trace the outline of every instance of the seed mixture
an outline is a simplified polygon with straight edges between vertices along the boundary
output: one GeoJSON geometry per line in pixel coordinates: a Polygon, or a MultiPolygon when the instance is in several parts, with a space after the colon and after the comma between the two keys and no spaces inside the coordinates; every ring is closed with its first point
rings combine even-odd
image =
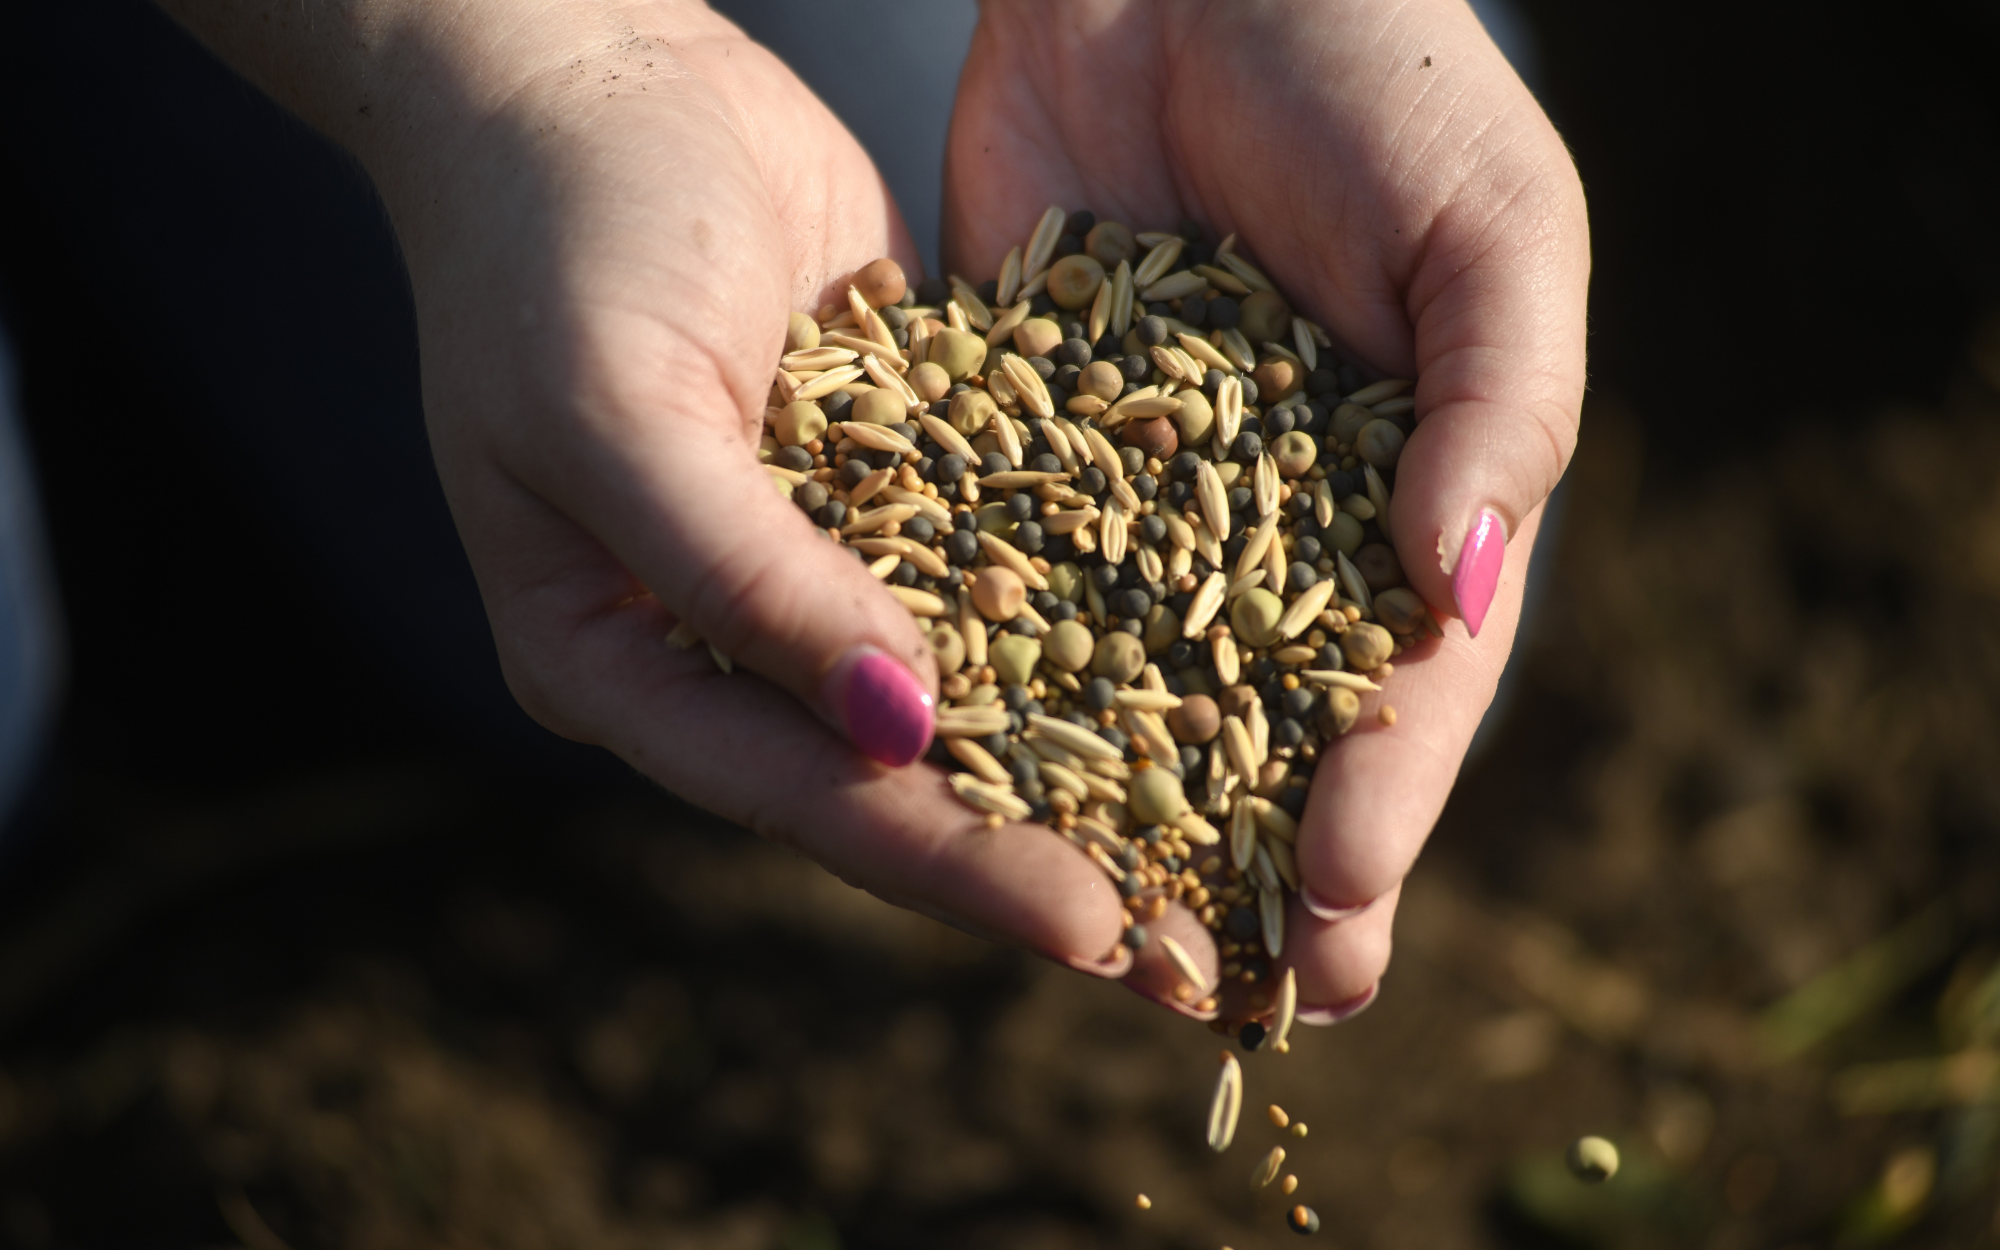
{"type": "Polygon", "coordinates": [[[930,279],[911,290],[894,260],[875,260],[851,276],[843,302],[792,316],[770,395],[760,456],[779,487],[835,541],[851,549],[926,628],[943,680],[931,761],[947,769],[956,796],[993,822],[1038,820],[1077,844],[1124,895],[1127,945],[1138,950],[1172,902],[1186,904],[1217,937],[1223,984],[1211,985],[1177,943],[1161,944],[1182,979],[1175,996],[1201,1010],[1224,1009],[1244,1045],[1285,1051],[1296,989],[1273,971],[1285,945],[1286,898],[1299,884],[1293,844],[1312,772],[1327,742],[1352,730],[1400,651],[1438,626],[1404,579],[1387,527],[1396,464],[1412,422],[1410,380],[1366,381],[1230,237],[1212,245],[1199,223],[1153,232],[1051,207],[990,282],[930,279]]]}
{"type": "MultiPolygon", "coordinates": [[[[1414,408],[1410,379],[1370,380],[1334,357],[1324,329],[1301,316],[1232,235],[1214,244],[1199,222],[1151,232],[1052,206],[989,282],[931,279],[911,288],[894,260],[877,259],[850,276],[841,302],[791,316],[767,404],[760,457],[781,492],[859,559],[924,626],[943,680],[930,761],[947,770],[955,795],[990,822],[1038,821],[1074,843],[1114,882],[1125,902],[1123,943],[1137,951],[1171,904],[1182,903],[1216,935],[1222,983],[1212,985],[1179,942],[1157,939],[1180,979],[1175,998],[1208,1013],[1245,1048],[1285,1052],[1298,1001],[1294,975],[1280,971],[1288,898],[1300,885],[1294,847],[1312,773],[1330,741],[1353,730],[1401,651],[1441,629],[1406,581],[1391,542],[1389,502],[1414,408]]],[[[1242,1101],[1241,1068],[1225,1057],[1207,1132],[1212,1149],[1228,1149],[1242,1101]]],[[[1281,1148],[1258,1169],[1260,1187],[1277,1177],[1281,1148]]],[[[1374,719],[1393,726],[1394,707],[1378,704],[1374,719]]]]}

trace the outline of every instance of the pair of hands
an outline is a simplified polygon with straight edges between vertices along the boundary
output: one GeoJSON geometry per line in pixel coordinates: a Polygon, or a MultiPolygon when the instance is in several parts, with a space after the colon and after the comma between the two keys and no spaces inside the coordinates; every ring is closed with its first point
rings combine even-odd
{"type": "MultiPolygon", "coordinates": [[[[935,692],[936,668],[916,625],[851,556],[816,538],[806,517],[775,495],[752,453],[787,314],[835,299],[841,278],[879,254],[921,270],[897,210],[859,144],[781,63],[698,3],[595,0],[371,0],[273,7],[274,16],[176,1],[180,17],[245,74],[359,155],[384,195],[409,262],[419,315],[426,408],[439,471],[480,583],[511,689],[553,731],[605,746],[680,795],[799,850],[880,897],[1127,983],[1179,1012],[1156,942],[1134,960],[1119,944],[1119,899],[1096,867],[1039,827],[986,831],[934,775],[880,769],[843,741],[829,677],[858,646],[887,651],[935,692]],[[733,677],[662,639],[684,617],[737,662],[733,677]]],[[[1508,547],[1498,591],[1476,638],[1459,625],[1390,684],[1400,723],[1344,737],[1317,770],[1298,849],[1307,892],[1287,921],[1304,1020],[1329,1021],[1368,1002],[1387,963],[1397,892],[1441,807],[1510,649],[1537,519],[1573,447],[1583,382],[1588,246],[1581,190],[1561,141],[1461,0],[1229,3],[1218,0],[986,0],[959,87],[946,162],[945,266],[978,281],[1054,202],[1147,230],[1194,217],[1243,245],[1335,339],[1339,356],[1418,381],[1418,427],[1400,461],[1392,529],[1413,587],[1442,614],[1458,614],[1451,573],[1482,510],[1504,523],[1508,547]]],[[[1178,909],[1163,924],[1213,976],[1218,960],[1206,929],[1178,909]]],[[[894,91],[895,65],[854,65],[894,91]]]]}

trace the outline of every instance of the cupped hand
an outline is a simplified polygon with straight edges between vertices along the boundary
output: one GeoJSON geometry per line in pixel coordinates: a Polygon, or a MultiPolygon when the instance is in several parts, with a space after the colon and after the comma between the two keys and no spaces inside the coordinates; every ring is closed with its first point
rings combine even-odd
{"type": "MultiPolygon", "coordinates": [[[[1369,1002],[1389,959],[1389,928],[1400,886],[1436,820],[1513,643],[1526,564],[1543,507],[1573,450],[1582,391],[1588,246],[1582,191],[1562,141],[1461,0],[1331,5],[1301,0],[986,0],[963,75],[947,151],[945,264],[973,279],[992,273],[1050,203],[1086,208],[1137,230],[1174,230],[1185,217],[1234,234],[1303,314],[1326,326],[1340,356],[1380,376],[1416,378],[1416,427],[1397,466],[1390,532],[1411,585],[1448,623],[1444,638],[1401,657],[1385,693],[1365,702],[1362,725],[1331,748],[1316,769],[1298,848],[1305,889],[1289,913],[1286,960],[1298,971],[1302,1019],[1326,1023],[1369,1002]],[[1401,713],[1392,729],[1374,715],[1385,701],[1401,713]]],[[[1213,969],[1214,949],[1205,941],[1196,958],[1213,969]]]]}
{"type": "Polygon", "coordinates": [[[849,739],[908,761],[928,745],[935,662],[914,621],[864,568],[780,495],[754,455],[789,313],[842,297],[841,278],[885,253],[919,277],[918,261],[882,183],[857,143],[786,68],[699,5],[615,10],[573,5],[527,19],[536,43],[492,68],[435,77],[486,94],[461,110],[476,123],[456,150],[418,144],[430,166],[372,160],[406,251],[419,313],[426,409],[443,482],[481,588],[507,677],[522,705],[557,733],[607,747],[684,798],[800,850],[878,896],[1085,967],[1120,949],[1118,901],[1103,874],[1044,829],[987,829],[928,766],[884,767],[849,739]],[[667,636],[683,620],[732,662],[726,675],[703,646],[677,650],[667,636]]]}

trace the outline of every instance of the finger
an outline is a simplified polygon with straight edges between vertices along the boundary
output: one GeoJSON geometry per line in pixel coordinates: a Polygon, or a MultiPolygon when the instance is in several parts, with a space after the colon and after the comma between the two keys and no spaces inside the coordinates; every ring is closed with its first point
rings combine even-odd
{"type": "Polygon", "coordinates": [[[1360,910],[1334,923],[1320,919],[1297,897],[1288,906],[1285,962],[1297,975],[1298,1019],[1307,1024],[1332,1024],[1353,1015],[1370,1003],[1391,959],[1393,921],[1400,896],[1400,884],[1360,910]]]}
{"type": "Polygon", "coordinates": [[[1356,727],[1328,746],[1315,771],[1297,846],[1303,902],[1324,921],[1369,904],[1395,888],[1407,874],[1442,809],[1466,749],[1493,694],[1511,648],[1525,582],[1527,555],[1540,524],[1541,508],[1531,510],[1502,572],[1488,627],[1477,639],[1453,628],[1443,640],[1421,644],[1399,656],[1382,692],[1364,695],[1356,727]],[[1380,713],[1385,705],[1396,708],[1395,725],[1383,725],[1380,713]]]}
{"type": "Polygon", "coordinates": [[[742,668],[725,676],[700,647],[678,650],[663,641],[673,616],[650,597],[631,598],[632,582],[602,545],[516,484],[494,476],[476,506],[485,521],[472,544],[509,683],[531,712],[561,733],[606,747],[689,801],[795,849],[886,900],[1101,975],[1120,976],[1130,964],[1119,943],[1121,902],[1106,875],[1071,844],[1041,826],[1008,823],[995,830],[953,797],[940,772],[924,764],[892,770],[865,760],[831,735],[786,692],[742,668]],[[489,553],[509,551],[520,583],[499,583],[489,553]]]}
{"type": "Polygon", "coordinates": [[[1574,451],[1585,375],[1585,300],[1589,271],[1587,232],[1573,179],[1551,178],[1548,187],[1524,188],[1507,206],[1476,224],[1454,222],[1447,213],[1422,257],[1412,287],[1417,368],[1416,427],[1399,454],[1388,450],[1397,440],[1378,440],[1373,449],[1378,468],[1395,472],[1390,516],[1395,544],[1414,589],[1430,604],[1460,617],[1475,636],[1486,622],[1509,546],[1528,514],[1552,492],[1574,451]]]}

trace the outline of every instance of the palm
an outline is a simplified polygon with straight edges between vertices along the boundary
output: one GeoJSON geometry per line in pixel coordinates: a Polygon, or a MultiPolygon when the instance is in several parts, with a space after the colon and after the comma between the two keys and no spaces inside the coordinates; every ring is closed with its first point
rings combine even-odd
{"type": "MultiPolygon", "coordinates": [[[[972,278],[992,273],[1049,203],[1085,208],[1138,229],[1173,229],[1185,217],[1237,235],[1341,346],[1342,355],[1393,375],[1421,377],[1420,410],[1459,398],[1431,387],[1432,376],[1457,378],[1483,346],[1469,321],[1456,315],[1468,257],[1491,245],[1514,172],[1465,144],[1463,115],[1432,98],[1438,80],[1368,6],[1176,4],[1152,8],[1101,0],[1072,6],[986,5],[961,82],[947,162],[946,262],[972,278]]],[[[1515,568],[1478,640],[1456,631],[1446,642],[1413,652],[1388,694],[1404,713],[1403,730],[1343,738],[1316,774],[1300,861],[1317,898],[1338,909],[1381,901],[1358,917],[1333,925],[1296,905],[1291,918],[1303,999],[1327,1005],[1358,998],[1379,974],[1398,885],[1433,823],[1510,647],[1520,590],[1515,568]]],[[[1436,532],[1412,523],[1439,488],[1427,464],[1473,450],[1456,420],[1415,435],[1405,465],[1396,518],[1403,565],[1431,604],[1452,604],[1435,551],[1436,532]]],[[[1531,544],[1539,509],[1522,518],[1517,534],[1531,544]]]]}

